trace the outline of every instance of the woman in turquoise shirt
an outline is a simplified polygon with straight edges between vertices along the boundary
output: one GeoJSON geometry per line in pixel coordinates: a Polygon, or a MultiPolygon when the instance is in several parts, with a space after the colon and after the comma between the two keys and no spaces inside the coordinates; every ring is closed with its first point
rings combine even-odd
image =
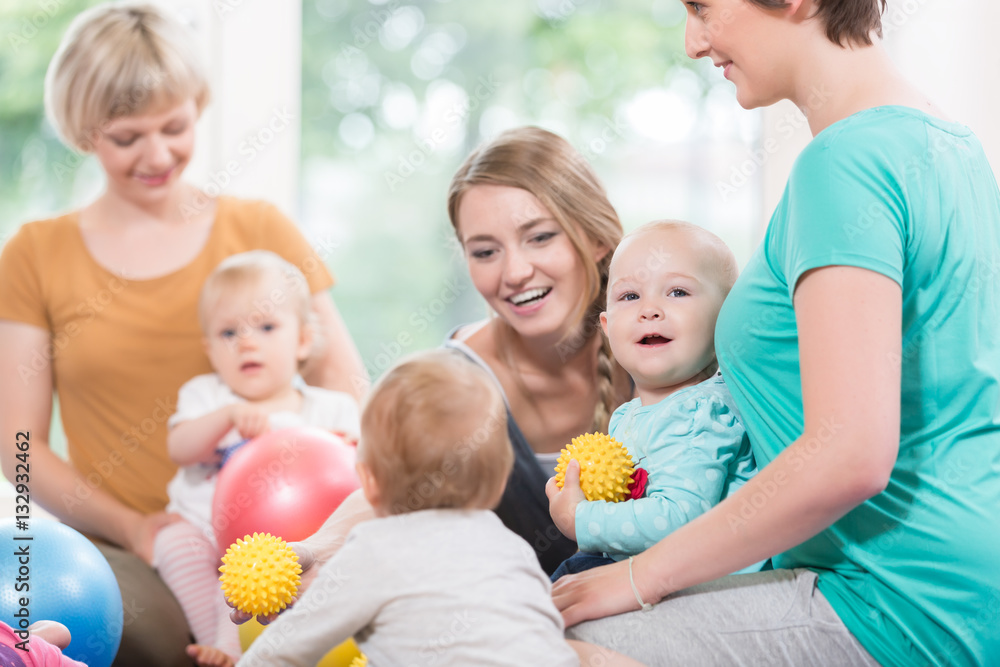
{"type": "Polygon", "coordinates": [[[814,139],[798,159],[763,241],[730,294],[718,321],[716,339],[720,365],[749,433],[760,471],[741,491],[631,561],[560,579],[553,593],[573,636],[608,646],[651,664],[985,665],[1000,662],[1000,220],[1000,193],[979,141],[902,79],[879,44],[881,0],[707,0],[687,3],[686,48],[692,58],[709,57],[735,85],[739,104],[751,109],[789,98],[806,114],[814,139]],[[718,579],[722,575],[773,555],[776,571],[718,579]]]}

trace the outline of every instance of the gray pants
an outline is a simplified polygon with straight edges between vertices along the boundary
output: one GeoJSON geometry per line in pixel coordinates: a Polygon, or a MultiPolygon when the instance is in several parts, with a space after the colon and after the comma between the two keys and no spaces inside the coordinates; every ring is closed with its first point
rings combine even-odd
{"type": "Polygon", "coordinates": [[[726,577],[674,593],[647,612],[638,611],[579,624],[567,630],[567,637],[586,641],[615,650],[653,667],[672,665],[702,667],[718,666],[859,667],[879,667],[877,663],[846,628],[830,605],[816,587],[817,575],[808,569],[770,571],[726,577]]]}

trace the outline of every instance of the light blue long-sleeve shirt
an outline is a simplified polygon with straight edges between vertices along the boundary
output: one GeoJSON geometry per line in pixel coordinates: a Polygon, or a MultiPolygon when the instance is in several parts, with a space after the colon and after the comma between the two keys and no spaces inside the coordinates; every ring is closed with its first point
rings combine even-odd
{"type": "MultiPolygon", "coordinates": [[[[577,506],[575,518],[578,545],[582,551],[604,553],[613,559],[620,560],[644,551],[671,532],[705,512],[740,487],[756,473],[756,467],[746,433],[732,406],[730,394],[721,376],[717,375],[701,383],[681,390],[655,404],[646,406],[637,398],[619,407],[610,419],[609,434],[627,447],[636,466],[648,472],[648,482],[645,497],[621,502],[585,501],[577,506]]],[[[759,563],[745,571],[759,571],[759,563]]]]}

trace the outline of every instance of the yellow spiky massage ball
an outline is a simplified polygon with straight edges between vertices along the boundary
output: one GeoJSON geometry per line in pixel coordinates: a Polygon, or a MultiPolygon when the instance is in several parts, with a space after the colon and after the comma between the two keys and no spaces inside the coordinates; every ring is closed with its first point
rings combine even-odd
{"type": "Polygon", "coordinates": [[[579,460],[581,487],[588,501],[603,500],[611,502],[618,502],[629,498],[634,468],[631,456],[623,445],[608,435],[601,433],[587,433],[574,439],[561,452],[555,469],[557,486],[562,489],[566,469],[571,459],[579,460]]]}
{"type": "Polygon", "coordinates": [[[254,615],[270,615],[283,610],[297,593],[302,570],[296,553],[280,538],[267,533],[254,533],[238,540],[228,548],[222,559],[220,582],[224,595],[241,611],[254,615]]]}

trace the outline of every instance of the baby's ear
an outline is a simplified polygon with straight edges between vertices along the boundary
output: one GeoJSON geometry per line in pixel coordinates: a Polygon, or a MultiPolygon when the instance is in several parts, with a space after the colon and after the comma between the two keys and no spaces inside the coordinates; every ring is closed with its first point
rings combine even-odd
{"type": "Polygon", "coordinates": [[[368,503],[374,507],[379,507],[381,496],[378,483],[370,469],[365,463],[358,461],[356,464],[356,469],[363,493],[368,503]]]}
{"type": "Polygon", "coordinates": [[[300,363],[305,362],[313,352],[313,347],[316,337],[316,326],[311,320],[304,323],[300,326],[300,338],[297,350],[297,358],[300,363]]]}
{"type": "Polygon", "coordinates": [[[608,323],[607,312],[605,311],[599,314],[599,318],[602,330],[605,336],[608,336],[608,323]]]}

